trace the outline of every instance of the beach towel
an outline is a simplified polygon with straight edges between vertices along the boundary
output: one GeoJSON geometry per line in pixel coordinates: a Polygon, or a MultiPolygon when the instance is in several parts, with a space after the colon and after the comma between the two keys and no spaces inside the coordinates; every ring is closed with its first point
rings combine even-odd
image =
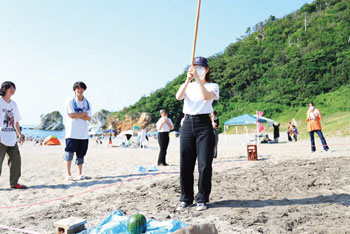
{"type": "MultiPolygon", "coordinates": [[[[112,234],[116,233],[121,234],[129,234],[127,227],[127,223],[128,217],[123,215],[119,210],[117,210],[105,219],[101,224],[96,227],[85,230],[78,234],[112,234]]],[[[168,234],[185,227],[189,225],[177,220],[158,221],[151,219],[147,219],[147,229],[146,234],[168,234]]]]}

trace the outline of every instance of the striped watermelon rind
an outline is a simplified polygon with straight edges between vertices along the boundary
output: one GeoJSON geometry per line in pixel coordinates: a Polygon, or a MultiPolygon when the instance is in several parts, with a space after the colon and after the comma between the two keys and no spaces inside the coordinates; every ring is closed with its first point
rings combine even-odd
{"type": "Polygon", "coordinates": [[[128,219],[127,226],[128,230],[130,234],[138,234],[145,233],[147,228],[147,221],[144,215],[140,214],[134,214],[128,219]]]}

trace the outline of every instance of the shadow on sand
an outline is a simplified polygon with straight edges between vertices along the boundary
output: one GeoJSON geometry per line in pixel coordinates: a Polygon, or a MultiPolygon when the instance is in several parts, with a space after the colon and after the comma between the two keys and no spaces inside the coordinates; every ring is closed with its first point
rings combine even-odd
{"type": "Polygon", "coordinates": [[[135,180],[137,180],[151,176],[165,175],[172,174],[178,174],[178,172],[147,172],[143,173],[139,173],[124,175],[112,176],[108,176],[98,177],[88,180],[80,180],[72,181],[72,183],[63,184],[45,185],[36,185],[28,187],[27,190],[40,189],[68,189],[72,187],[77,187],[86,188],[92,186],[98,185],[102,185],[111,186],[117,183],[121,183],[128,182],[135,180]]]}
{"type": "Polygon", "coordinates": [[[305,205],[328,204],[339,204],[345,206],[350,206],[350,194],[334,194],[332,195],[328,195],[324,196],[322,195],[315,197],[310,198],[290,199],[285,198],[285,199],[274,200],[270,199],[266,200],[226,200],[214,202],[209,204],[209,208],[220,208],[224,207],[235,208],[258,208],[272,206],[280,206],[301,205],[305,205]]]}

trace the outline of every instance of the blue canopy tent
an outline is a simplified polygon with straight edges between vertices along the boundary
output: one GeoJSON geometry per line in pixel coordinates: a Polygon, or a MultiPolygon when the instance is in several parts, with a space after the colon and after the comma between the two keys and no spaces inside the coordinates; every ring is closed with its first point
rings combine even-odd
{"type": "MultiPolygon", "coordinates": [[[[257,122],[257,118],[258,117],[247,114],[243,114],[243,115],[238,116],[231,119],[225,122],[224,123],[225,126],[231,125],[235,126],[244,125],[255,125],[257,122]]],[[[259,121],[261,123],[267,123],[267,120],[264,118],[260,118],[259,121]]]]}
{"type": "MultiPolygon", "coordinates": [[[[237,126],[244,126],[248,138],[248,130],[247,125],[256,125],[257,123],[257,117],[252,115],[247,114],[243,114],[243,115],[238,116],[231,119],[225,122],[224,123],[224,132],[226,136],[226,131],[229,125],[230,126],[236,126],[236,135],[238,139],[238,131],[237,126]]],[[[258,119],[260,123],[269,123],[274,121],[269,119],[262,117],[258,119]]],[[[248,139],[247,140],[248,142],[248,139]]],[[[226,141],[227,143],[227,140],[226,141]]]]}

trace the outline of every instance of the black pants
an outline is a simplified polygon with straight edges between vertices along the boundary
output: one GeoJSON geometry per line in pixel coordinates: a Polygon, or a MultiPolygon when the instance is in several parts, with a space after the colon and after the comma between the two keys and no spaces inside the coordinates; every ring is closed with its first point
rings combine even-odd
{"type": "Polygon", "coordinates": [[[198,157],[198,169],[199,173],[198,188],[198,192],[195,199],[197,203],[208,202],[211,189],[212,168],[213,154],[215,141],[212,124],[209,115],[198,115],[194,116],[186,115],[181,131],[180,142],[180,177],[181,195],[180,200],[188,203],[192,203],[194,199],[193,184],[194,186],[194,178],[193,174],[197,157],[198,157]]]}
{"type": "Polygon", "coordinates": [[[214,150],[213,157],[216,158],[217,158],[218,149],[217,151],[218,146],[217,148],[219,138],[218,133],[218,132],[215,128],[214,131],[215,141],[214,150]]]}
{"type": "Polygon", "coordinates": [[[169,142],[169,132],[158,132],[158,141],[160,148],[160,150],[158,160],[158,165],[167,163],[166,162],[166,158],[167,150],[169,142]]]}
{"type": "Polygon", "coordinates": [[[287,131],[288,141],[292,142],[290,141],[292,141],[292,137],[290,135],[289,131],[287,131]]]}

